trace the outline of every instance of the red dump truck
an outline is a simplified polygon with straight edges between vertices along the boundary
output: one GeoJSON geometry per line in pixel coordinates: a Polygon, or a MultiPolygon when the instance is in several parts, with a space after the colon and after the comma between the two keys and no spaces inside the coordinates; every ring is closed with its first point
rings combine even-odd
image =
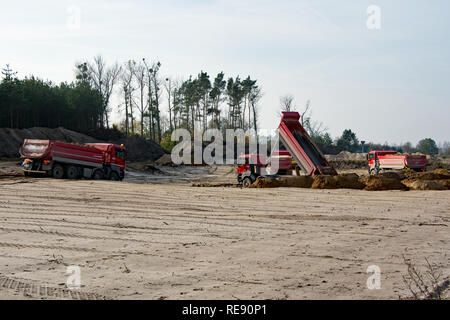
{"type": "Polygon", "coordinates": [[[370,174],[377,174],[382,171],[389,170],[398,169],[396,170],[405,169],[409,169],[417,171],[425,171],[427,164],[427,160],[425,155],[418,155],[400,154],[396,151],[390,150],[374,150],[367,153],[368,166],[368,170],[370,174]]]}
{"type": "Polygon", "coordinates": [[[79,145],[49,140],[41,140],[25,139],[23,144],[19,151],[21,156],[24,160],[22,165],[25,175],[29,176],[41,174],[52,176],[59,179],[63,178],[76,179],[84,177],[85,178],[119,180],[124,179],[126,151],[123,145],[118,145],[106,143],[90,143],[79,145]]]}
{"type": "Polygon", "coordinates": [[[278,161],[278,168],[287,173],[291,173],[291,163],[293,158],[305,175],[337,175],[336,170],[331,166],[318,148],[313,142],[309,135],[299,122],[300,116],[298,112],[282,112],[282,117],[278,129],[280,144],[284,147],[279,150],[273,150],[269,160],[265,162],[260,160],[265,158],[261,155],[253,156],[257,161],[250,161],[253,155],[242,155],[247,161],[239,166],[237,170],[238,174],[237,179],[239,183],[246,187],[253,183],[260,176],[271,176],[267,172],[271,162],[278,161]],[[261,173],[266,170],[266,174],[261,173]]]}

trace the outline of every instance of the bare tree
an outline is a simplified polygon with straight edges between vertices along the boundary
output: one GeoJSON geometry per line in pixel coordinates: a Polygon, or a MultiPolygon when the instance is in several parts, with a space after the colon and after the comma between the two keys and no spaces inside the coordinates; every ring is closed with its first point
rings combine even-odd
{"type": "Polygon", "coordinates": [[[140,115],[140,133],[142,137],[144,134],[144,118],[146,114],[149,105],[148,100],[145,99],[146,77],[146,67],[143,63],[139,63],[136,67],[135,72],[135,76],[139,92],[139,103],[138,108],[140,115]]]}
{"type": "Polygon", "coordinates": [[[249,103],[252,110],[253,118],[253,129],[254,129],[256,134],[257,134],[258,126],[258,120],[257,122],[258,116],[258,109],[257,111],[258,104],[263,95],[260,87],[253,87],[249,95],[249,103]]]}
{"type": "Polygon", "coordinates": [[[121,77],[121,82],[124,95],[125,113],[125,128],[127,136],[130,132],[129,128],[130,122],[131,117],[131,132],[134,133],[134,126],[133,107],[134,103],[133,98],[133,92],[136,90],[133,83],[135,72],[135,67],[136,63],[130,59],[125,65],[125,67],[121,77]]]}
{"type": "Polygon", "coordinates": [[[111,67],[107,67],[106,63],[102,56],[100,54],[94,58],[92,63],[88,62],[87,65],[90,78],[95,88],[99,91],[102,98],[102,111],[101,126],[103,127],[106,121],[107,128],[109,128],[109,116],[110,108],[108,107],[110,98],[112,94],[115,85],[121,73],[121,69],[120,65],[116,61],[111,67]]]}
{"type": "Polygon", "coordinates": [[[154,115],[157,127],[157,142],[160,143],[161,141],[161,131],[160,108],[160,86],[159,71],[161,64],[159,61],[157,63],[153,63],[151,69],[149,70],[151,77],[151,81],[153,85],[154,101],[154,115]]]}
{"type": "Polygon", "coordinates": [[[286,111],[288,112],[293,111],[297,108],[296,107],[294,103],[294,96],[291,94],[287,94],[285,95],[280,97],[280,101],[281,111],[286,111]]]}
{"type": "MultiPolygon", "coordinates": [[[[165,79],[164,86],[166,90],[168,102],[169,121],[169,125],[170,131],[172,131],[174,126],[172,124],[172,114],[174,114],[173,105],[172,101],[174,94],[173,94],[175,86],[174,81],[169,77],[168,77],[165,79]]],[[[175,114],[174,116],[174,123],[175,121],[175,114]]]]}

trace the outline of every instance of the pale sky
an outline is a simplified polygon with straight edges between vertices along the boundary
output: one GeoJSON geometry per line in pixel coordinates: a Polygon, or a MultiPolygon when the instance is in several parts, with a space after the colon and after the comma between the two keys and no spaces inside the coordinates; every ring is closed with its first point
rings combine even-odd
{"type": "Polygon", "coordinates": [[[313,118],[324,123],[333,137],[340,135],[344,129],[351,128],[361,140],[392,143],[413,142],[430,137],[438,142],[450,141],[450,45],[449,41],[450,21],[450,0],[425,1],[349,0],[336,1],[328,0],[301,1],[289,0],[268,1],[262,0],[183,0],[147,1],[141,0],[121,1],[117,0],[63,1],[1,1],[0,35],[0,63],[2,67],[7,63],[23,77],[31,74],[57,83],[74,79],[74,63],[101,54],[109,62],[135,59],[160,60],[162,75],[187,79],[190,74],[195,76],[202,70],[207,71],[212,79],[219,71],[224,71],[226,76],[252,76],[265,92],[260,104],[260,128],[273,129],[278,125],[279,96],[289,93],[294,95],[297,106],[302,109],[307,99],[311,100],[313,118]],[[370,15],[366,10],[371,4],[380,7],[380,29],[369,29],[366,23],[370,15]]]}

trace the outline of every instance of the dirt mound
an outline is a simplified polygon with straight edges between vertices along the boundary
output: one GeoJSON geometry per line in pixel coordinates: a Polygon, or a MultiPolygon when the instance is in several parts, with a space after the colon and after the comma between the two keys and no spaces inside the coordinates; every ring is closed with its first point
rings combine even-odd
{"type": "Polygon", "coordinates": [[[354,173],[349,173],[347,174],[343,174],[335,176],[333,178],[336,182],[338,188],[355,189],[363,189],[365,186],[365,184],[361,182],[358,175],[354,173]]]}
{"type": "Polygon", "coordinates": [[[280,187],[280,182],[275,178],[258,178],[253,184],[248,187],[251,188],[276,188],[280,187]]]}
{"type": "Polygon", "coordinates": [[[449,190],[450,190],[450,179],[445,179],[447,180],[439,180],[439,183],[444,187],[449,190]]]}
{"type": "Polygon", "coordinates": [[[327,155],[327,158],[330,160],[351,160],[362,161],[366,159],[366,153],[353,153],[346,151],[341,151],[341,152],[335,155],[327,155]]]}
{"type": "Polygon", "coordinates": [[[446,190],[447,188],[442,185],[439,181],[429,180],[417,180],[407,179],[402,181],[402,183],[410,188],[410,189],[415,190],[446,190]]]}
{"type": "Polygon", "coordinates": [[[162,156],[154,162],[158,165],[167,166],[177,166],[172,162],[171,155],[169,154],[165,154],[162,156]]]}
{"type": "Polygon", "coordinates": [[[24,139],[36,139],[55,140],[65,142],[83,144],[89,142],[108,142],[118,144],[123,144],[127,150],[127,160],[134,161],[138,161],[155,160],[166,154],[166,151],[155,142],[137,136],[127,137],[123,137],[117,140],[110,140],[106,137],[103,139],[96,139],[87,135],[62,128],[49,128],[36,127],[27,129],[20,129],[0,128],[0,157],[11,158],[15,158],[20,157],[18,150],[22,144],[24,139]]]}
{"type": "Polygon", "coordinates": [[[400,172],[392,171],[388,171],[386,172],[380,173],[377,175],[386,178],[392,179],[401,180],[405,179],[405,175],[403,172],[399,171],[400,172]]]}
{"type": "Polygon", "coordinates": [[[20,157],[19,153],[19,149],[22,144],[24,139],[36,139],[55,140],[73,143],[77,143],[98,142],[98,141],[86,135],[62,128],[56,128],[54,129],[38,127],[26,129],[20,129],[0,128],[0,157],[11,158],[15,158],[20,157]]]}
{"type": "Polygon", "coordinates": [[[288,187],[305,188],[309,188],[312,186],[313,182],[314,181],[312,177],[308,176],[295,176],[291,177],[283,177],[278,179],[279,183],[280,183],[280,187],[288,187]]]}
{"type": "Polygon", "coordinates": [[[438,168],[433,171],[436,175],[437,174],[441,175],[446,176],[450,179],[450,171],[442,168],[438,168]]]}
{"type": "Polygon", "coordinates": [[[329,163],[336,169],[342,170],[349,169],[366,169],[367,167],[367,162],[363,160],[343,160],[337,159],[335,160],[329,160],[329,163]]]}
{"type": "Polygon", "coordinates": [[[139,136],[130,136],[132,137],[123,138],[117,141],[111,141],[112,143],[119,144],[124,144],[127,151],[127,160],[132,161],[145,161],[150,160],[154,161],[158,159],[162,156],[167,153],[162,147],[153,141],[145,139],[139,136]]]}
{"type": "Polygon", "coordinates": [[[408,190],[408,187],[400,182],[401,181],[397,179],[387,178],[379,175],[373,176],[375,175],[371,176],[370,176],[360,179],[360,181],[366,185],[364,189],[364,190],[371,191],[394,190],[408,190]]]}
{"type": "Polygon", "coordinates": [[[423,180],[441,180],[450,179],[450,173],[448,170],[442,169],[435,169],[434,171],[430,172],[417,172],[409,171],[405,172],[405,175],[407,179],[423,180]]]}
{"type": "Polygon", "coordinates": [[[155,163],[142,162],[135,162],[127,164],[127,168],[132,170],[150,173],[153,174],[166,174],[153,164],[155,163]]]}
{"type": "Polygon", "coordinates": [[[334,189],[338,188],[338,185],[336,180],[333,176],[325,175],[316,175],[318,176],[313,176],[314,181],[311,187],[313,189],[334,189]]]}

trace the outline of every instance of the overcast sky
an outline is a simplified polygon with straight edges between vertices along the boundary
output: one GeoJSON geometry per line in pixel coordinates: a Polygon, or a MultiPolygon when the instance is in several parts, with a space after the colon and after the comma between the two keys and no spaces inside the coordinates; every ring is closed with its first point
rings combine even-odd
{"type": "Polygon", "coordinates": [[[380,142],[416,142],[420,139],[430,137],[440,142],[450,140],[450,45],[449,41],[450,21],[450,0],[419,1],[351,0],[278,1],[210,0],[121,1],[117,0],[63,1],[2,1],[0,25],[0,63],[3,67],[7,63],[23,77],[32,74],[57,83],[74,80],[74,63],[101,53],[108,62],[136,59],[160,60],[162,64],[161,74],[185,79],[204,70],[213,78],[222,69],[227,76],[250,76],[257,79],[264,92],[260,114],[261,128],[274,129],[278,124],[279,96],[289,93],[294,95],[298,109],[303,108],[307,99],[311,100],[313,118],[324,123],[333,137],[340,135],[344,129],[351,128],[361,140],[380,142]],[[368,29],[366,20],[377,17],[366,12],[370,4],[380,7],[380,29],[368,29]]]}

